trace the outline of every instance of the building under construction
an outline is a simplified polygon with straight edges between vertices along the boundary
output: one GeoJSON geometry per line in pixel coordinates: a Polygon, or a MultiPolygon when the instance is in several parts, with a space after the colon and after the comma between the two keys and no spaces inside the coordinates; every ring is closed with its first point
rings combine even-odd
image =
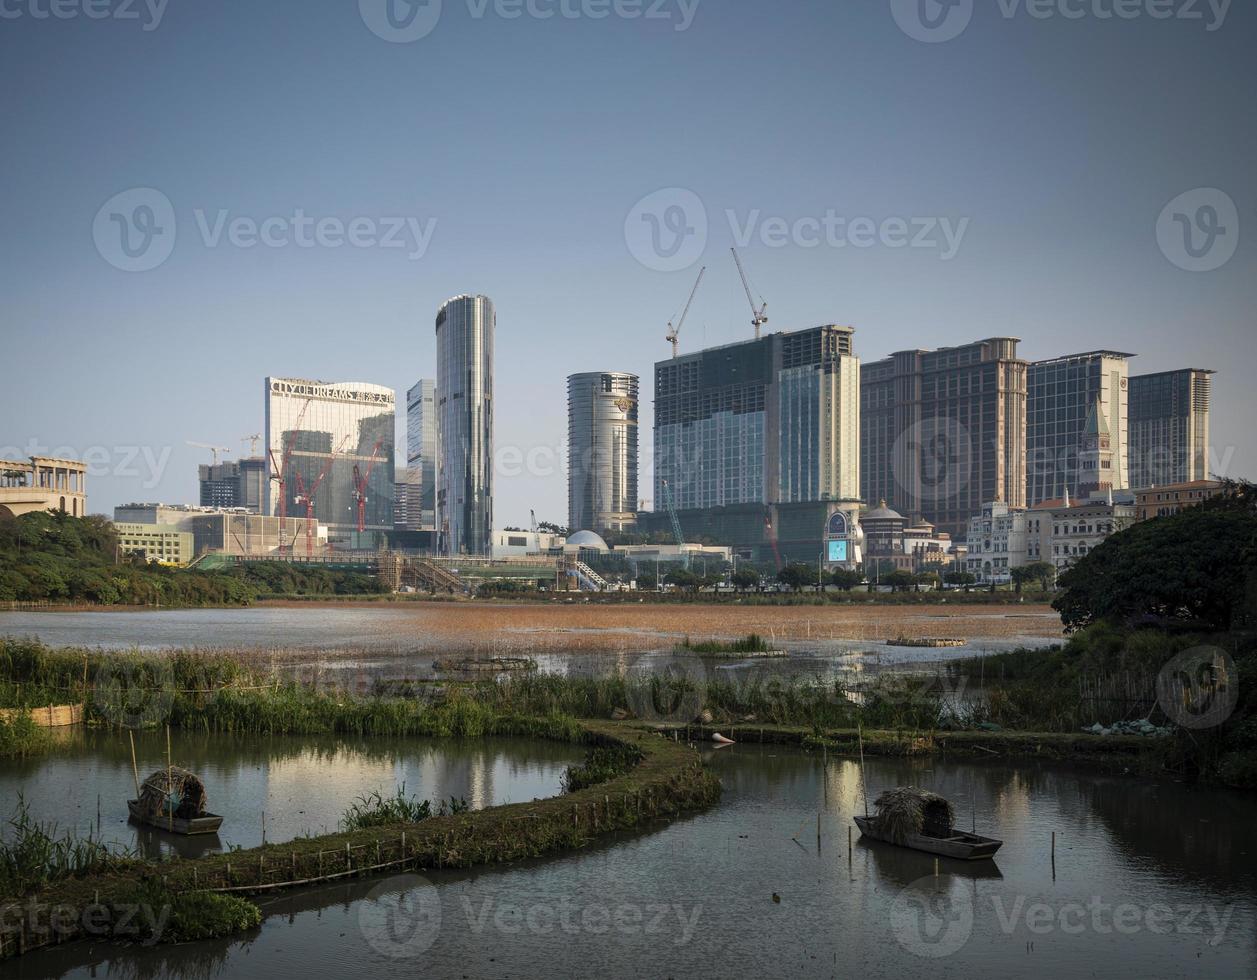
{"type": "Polygon", "coordinates": [[[370,550],[383,545],[394,528],[394,460],[395,396],[392,389],[367,383],[336,383],[270,377],[266,379],[266,426],[268,473],[266,513],[276,517],[305,519],[312,533],[294,549],[315,551],[314,529],[319,525],[328,527],[328,546],[342,550],[370,550]]]}

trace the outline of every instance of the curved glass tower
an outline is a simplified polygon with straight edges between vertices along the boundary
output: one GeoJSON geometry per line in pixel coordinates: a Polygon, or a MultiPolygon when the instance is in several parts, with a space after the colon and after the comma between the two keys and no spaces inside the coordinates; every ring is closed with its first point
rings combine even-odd
{"type": "Polygon", "coordinates": [[[639,380],[636,375],[619,372],[593,372],[571,375],[568,380],[569,434],[569,526],[571,531],[629,530],[636,525],[638,498],[638,426],[639,380]]]}
{"type": "Polygon", "coordinates": [[[491,300],[484,296],[461,295],[446,301],[438,311],[435,325],[437,344],[436,405],[438,461],[436,477],[436,519],[439,552],[448,555],[490,555],[492,543],[492,432],[493,339],[497,319],[491,300]]]}

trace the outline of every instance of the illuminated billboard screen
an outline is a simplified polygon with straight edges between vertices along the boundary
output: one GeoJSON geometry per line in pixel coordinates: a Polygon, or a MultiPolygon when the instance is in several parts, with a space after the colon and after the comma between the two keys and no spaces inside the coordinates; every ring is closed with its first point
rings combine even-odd
{"type": "Polygon", "coordinates": [[[847,561],[848,549],[848,542],[845,540],[830,540],[828,543],[828,562],[843,562],[847,561]]]}

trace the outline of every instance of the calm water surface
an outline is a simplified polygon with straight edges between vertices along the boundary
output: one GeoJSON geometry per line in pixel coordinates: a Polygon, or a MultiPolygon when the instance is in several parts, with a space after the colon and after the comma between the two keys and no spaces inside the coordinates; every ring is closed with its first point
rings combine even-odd
{"type": "MultiPolygon", "coordinates": [[[[332,738],[250,737],[172,733],[173,762],[197,773],[206,784],[209,810],[225,817],[219,834],[183,838],[129,822],[125,800],[135,798],[134,774],[127,735],[90,729],[71,736],[76,744],[45,758],[0,763],[0,794],[6,822],[20,792],[34,817],[83,834],[95,830],[109,845],[154,857],[173,849],[186,856],[261,844],[264,816],[267,842],[278,843],[303,835],[335,832],[349,802],[377,790],[387,796],[404,783],[408,795],[435,801],[452,797],[466,799],[473,809],[552,796],[559,792],[565,767],[584,758],[581,748],[542,740],[379,738],[357,741],[332,738]]],[[[140,780],[166,765],[165,733],[141,732],[135,736],[140,780]]],[[[0,839],[9,828],[0,825],[0,839]]]]}
{"type": "Polygon", "coordinates": [[[503,977],[526,976],[689,977],[788,976],[894,978],[1116,977],[1250,977],[1257,973],[1253,904],[1257,891],[1257,801],[1252,797],[1161,783],[1025,766],[983,766],[873,759],[865,769],[869,795],[905,782],[933,787],[957,803],[961,823],[1006,840],[995,862],[972,865],[942,861],[937,879],[932,856],[856,839],[849,859],[846,830],[863,806],[859,765],[784,748],[738,746],[712,754],[725,786],[723,801],[704,813],[565,857],[489,871],[380,878],[266,900],[262,929],[248,938],[164,949],[72,946],[5,965],[11,976],[136,977],[503,977]],[[1054,873],[1050,853],[1051,832],[1058,833],[1054,873]]]}

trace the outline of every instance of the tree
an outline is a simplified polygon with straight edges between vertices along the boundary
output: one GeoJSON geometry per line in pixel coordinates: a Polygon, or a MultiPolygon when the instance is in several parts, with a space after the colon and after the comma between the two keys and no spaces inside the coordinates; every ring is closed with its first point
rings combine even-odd
{"type": "Polygon", "coordinates": [[[693,593],[698,591],[704,581],[701,576],[683,568],[670,570],[665,576],[665,582],[685,591],[693,593]]]}
{"type": "Polygon", "coordinates": [[[948,572],[944,575],[944,580],[949,584],[960,586],[968,593],[970,586],[975,584],[977,580],[976,576],[971,573],[966,571],[957,570],[948,572]]]}
{"type": "Polygon", "coordinates": [[[1058,578],[1060,593],[1053,602],[1068,632],[1102,621],[1123,625],[1179,623],[1214,631],[1227,630],[1252,614],[1249,591],[1257,580],[1257,512],[1252,485],[1243,484],[1199,506],[1171,515],[1137,523],[1109,537],[1058,578]]]}
{"type": "Polygon", "coordinates": [[[747,568],[742,568],[735,571],[731,577],[732,584],[740,591],[745,591],[759,588],[761,581],[761,577],[758,572],[747,568]]]}
{"type": "Polygon", "coordinates": [[[816,582],[817,571],[810,564],[792,563],[779,571],[777,575],[777,581],[799,593],[805,586],[814,586],[816,582]]]}
{"type": "Polygon", "coordinates": [[[1037,581],[1045,592],[1052,587],[1056,577],[1056,568],[1052,563],[1044,561],[1036,561],[1024,566],[1030,581],[1037,581]]]}
{"type": "Polygon", "coordinates": [[[919,592],[921,586],[925,586],[927,591],[932,591],[938,588],[939,584],[939,576],[933,572],[919,572],[914,577],[914,584],[919,592]]]}
{"type": "Polygon", "coordinates": [[[1015,589],[1016,595],[1021,595],[1025,583],[1032,580],[1028,566],[1015,566],[1010,569],[1010,577],[1015,589]]]}
{"type": "Polygon", "coordinates": [[[862,583],[863,577],[859,572],[836,567],[831,573],[830,582],[838,589],[848,593],[862,583]]]}
{"type": "Polygon", "coordinates": [[[915,583],[915,577],[911,572],[904,570],[897,570],[883,577],[883,582],[891,587],[895,592],[907,591],[913,587],[915,583]]]}

